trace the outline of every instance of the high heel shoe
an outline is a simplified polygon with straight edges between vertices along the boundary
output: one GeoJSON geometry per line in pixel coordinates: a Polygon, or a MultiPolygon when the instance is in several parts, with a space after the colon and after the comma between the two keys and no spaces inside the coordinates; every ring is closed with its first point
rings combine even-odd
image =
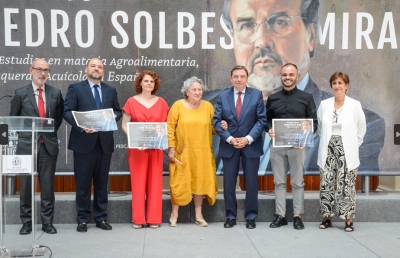
{"type": "Polygon", "coordinates": [[[172,219],[170,216],[169,222],[169,226],[172,227],[177,227],[177,219],[172,219]]]}
{"type": "Polygon", "coordinates": [[[201,227],[207,227],[208,225],[208,223],[203,219],[195,219],[195,224],[201,227]]]}

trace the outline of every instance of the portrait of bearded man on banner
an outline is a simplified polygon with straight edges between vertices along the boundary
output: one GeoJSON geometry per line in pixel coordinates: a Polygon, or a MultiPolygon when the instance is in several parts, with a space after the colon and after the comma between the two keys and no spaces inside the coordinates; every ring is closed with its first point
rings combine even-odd
{"type": "MultiPolygon", "coordinates": [[[[314,82],[309,72],[312,58],[316,52],[315,47],[317,39],[317,34],[319,0],[283,0],[279,1],[263,0],[224,0],[222,19],[229,30],[233,39],[234,47],[234,53],[237,65],[245,65],[249,72],[248,86],[262,90],[265,102],[269,95],[281,90],[281,81],[280,72],[283,65],[287,63],[293,63],[298,66],[299,76],[297,88],[313,95],[317,109],[322,100],[332,97],[332,94],[321,90],[314,82]]],[[[360,165],[359,170],[379,170],[379,164],[378,160],[380,152],[384,144],[385,130],[385,120],[377,114],[367,109],[363,109],[367,122],[367,131],[360,149],[360,165]]],[[[306,165],[306,170],[318,170],[317,161],[319,138],[315,132],[314,137],[314,146],[309,149],[306,165]]],[[[272,170],[269,164],[269,146],[270,140],[269,136],[265,136],[264,149],[264,154],[261,158],[260,171],[272,170]]]]}

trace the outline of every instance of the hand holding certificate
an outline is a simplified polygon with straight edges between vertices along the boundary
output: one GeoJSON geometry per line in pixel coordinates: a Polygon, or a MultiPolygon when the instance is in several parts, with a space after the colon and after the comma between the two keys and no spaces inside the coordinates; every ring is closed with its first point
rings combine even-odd
{"type": "Polygon", "coordinates": [[[273,147],[293,147],[302,149],[304,147],[314,147],[313,123],[313,119],[273,119],[272,122],[274,135],[273,140],[273,147]]]}
{"type": "Polygon", "coordinates": [[[97,131],[114,131],[118,129],[114,116],[113,109],[105,109],[82,112],[72,111],[73,116],[77,125],[85,130],[86,132],[91,133],[97,131]]]}
{"type": "Polygon", "coordinates": [[[166,123],[149,123],[129,122],[127,123],[128,137],[128,148],[135,148],[139,149],[143,148],[156,149],[168,149],[168,139],[166,134],[167,130],[167,126],[166,123]]]}

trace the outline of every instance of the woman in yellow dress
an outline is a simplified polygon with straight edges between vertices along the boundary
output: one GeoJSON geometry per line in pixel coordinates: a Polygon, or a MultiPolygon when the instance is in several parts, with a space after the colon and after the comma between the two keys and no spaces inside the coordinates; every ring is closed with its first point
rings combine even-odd
{"type": "Polygon", "coordinates": [[[215,203],[218,190],[216,180],[216,168],[212,145],[212,135],[214,131],[212,124],[212,118],[214,114],[214,109],[211,103],[202,99],[202,95],[205,88],[202,81],[196,77],[192,77],[185,81],[181,90],[184,96],[184,98],[175,102],[170,109],[167,120],[168,128],[168,156],[170,163],[169,167],[170,175],[170,183],[172,210],[169,225],[175,227],[177,224],[179,206],[184,206],[190,203],[193,195],[195,210],[195,223],[202,227],[209,226],[202,216],[202,209],[203,197],[205,196],[210,206],[215,203]]]}

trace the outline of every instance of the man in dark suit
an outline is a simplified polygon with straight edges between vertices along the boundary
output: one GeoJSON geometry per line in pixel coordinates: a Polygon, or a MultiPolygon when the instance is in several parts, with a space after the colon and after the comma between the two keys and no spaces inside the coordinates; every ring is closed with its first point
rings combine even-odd
{"type": "MultiPolygon", "coordinates": [[[[37,168],[41,190],[41,212],[42,230],[49,234],[56,234],[58,230],[53,226],[54,208],[54,178],[57,158],[59,151],[57,132],[62,122],[63,116],[63,99],[60,89],[45,84],[50,71],[48,63],[42,59],[36,59],[30,68],[30,72],[32,76],[32,82],[29,84],[16,90],[14,96],[11,101],[10,116],[25,116],[49,118],[54,118],[54,132],[48,132],[38,133],[38,139],[37,168]]],[[[32,198],[31,191],[31,176],[21,176],[20,185],[20,217],[23,225],[19,232],[21,235],[30,234],[32,230],[32,212],[31,202],[32,198]]],[[[16,154],[31,154],[31,133],[23,132],[19,132],[16,154]]]]}
{"type": "Polygon", "coordinates": [[[246,186],[245,211],[246,228],[251,229],[256,227],[255,220],[258,214],[258,170],[260,161],[260,157],[263,153],[263,141],[261,136],[266,124],[266,112],[261,91],[247,87],[248,73],[247,69],[243,66],[235,66],[231,72],[231,81],[234,86],[220,92],[218,95],[213,121],[214,127],[221,139],[219,147],[220,154],[222,158],[224,167],[224,193],[226,216],[225,228],[231,228],[236,224],[237,208],[236,193],[235,193],[240,161],[244,172],[246,186]],[[229,126],[228,130],[221,129],[221,120],[226,121],[229,126]]]}
{"type": "MultiPolygon", "coordinates": [[[[281,83],[280,72],[283,65],[289,63],[297,64],[299,77],[297,88],[313,95],[317,109],[322,100],[329,98],[332,94],[319,89],[309,73],[312,58],[315,53],[315,45],[317,37],[317,31],[319,0],[296,0],[288,2],[257,0],[225,0],[222,17],[233,38],[235,59],[237,64],[246,66],[250,74],[248,82],[249,87],[257,88],[262,91],[266,102],[269,95],[281,90],[281,83]]],[[[367,122],[367,131],[360,149],[360,165],[359,170],[379,170],[379,154],[384,144],[385,130],[385,120],[377,114],[367,109],[363,109],[367,122]]],[[[317,156],[319,141],[318,135],[314,133],[314,147],[309,148],[308,157],[305,164],[307,170],[319,170],[317,163],[317,156]]],[[[261,158],[260,171],[271,170],[269,162],[270,151],[269,147],[270,137],[265,137],[264,148],[264,154],[261,158]]]]}
{"type": "Polygon", "coordinates": [[[114,144],[113,131],[104,131],[99,132],[95,130],[85,129],[78,127],[72,115],[72,111],[91,111],[91,110],[112,108],[114,111],[114,117],[118,121],[122,115],[117,96],[116,88],[105,83],[101,82],[104,74],[104,66],[102,62],[99,58],[92,58],[85,69],[88,80],[83,81],[69,86],[64,105],[64,118],[72,127],[69,141],[68,148],[73,151],[74,159],[74,172],[76,184],[76,199],[78,232],[86,232],[88,223],[90,222],[91,216],[90,206],[91,184],[93,179],[94,190],[93,211],[96,226],[104,230],[111,230],[112,226],[108,223],[106,210],[108,201],[107,185],[112,153],[114,150],[114,144]]]}

